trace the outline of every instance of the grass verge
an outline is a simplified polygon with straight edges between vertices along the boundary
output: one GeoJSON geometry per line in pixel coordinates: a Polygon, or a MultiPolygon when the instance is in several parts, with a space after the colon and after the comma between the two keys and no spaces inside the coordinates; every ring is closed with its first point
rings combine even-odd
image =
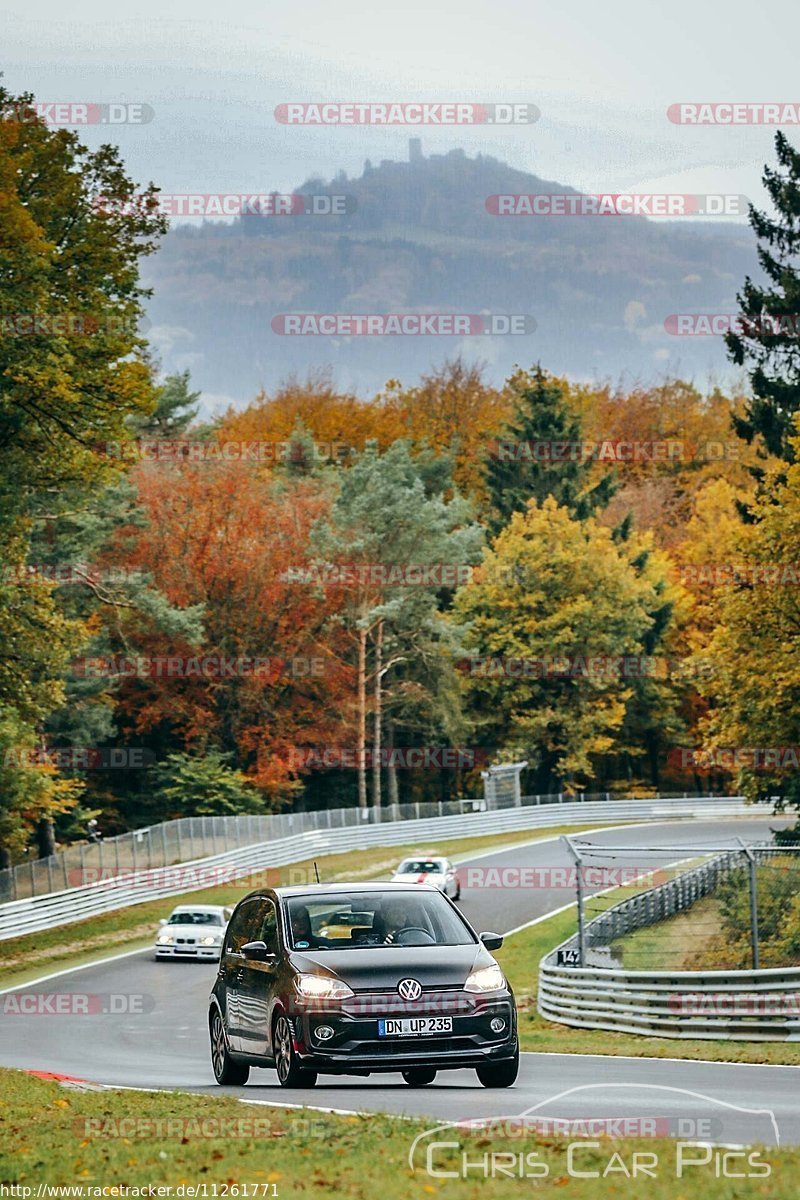
{"type": "MultiPolygon", "coordinates": [[[[635,1198],[643,1194],[641,1178],[626,1178],[621,1163],[631,1172],[634,1152],[648,1155],[654,1177],[645,1178],[647,1200],[673,1200],[700,1193],[707,1200],[760,1195],[775,1200],[796,1200],[800,1152],[794,1149],[757,1150],[758,1171],[770,1170],[769,1178],[735,1179],[717,1178],[714,1158],[680,1178],[675,1177],[679,1143],[666,1139],[595,1140],[580,1146],[569,1161],[566,1140],[482,1132],[476,1136],[451,1128],[438,1138],[452,1144],[430,1154],[434,1172],[455,1172],[455,1179],[426,1172],[424,1141],[411,1169],[408,1158],[413,1139],[439,1123],[377,1115],[349,1117],[243,1104],[233,1097],[120,1091],[76,1092],[16,1071],[0,1069],[0,1182],[32,1189],[26,1194],[35,1198],[40,1184],[79,1188],[72,1196],[100,1196],[99,1189],[171,1186],[173,1194],[212,1197],[254,1196],[268,1200],[291,1200],[295,1197],[326,1196],[356,1200],[402,1200],[440,1196],[450,1200],[472,1200],[487,1193],[499,1200],[536,1192],[536,1196],[569,1196],[571,1200],[594,1200],[601,1194],[635,1198]],[[491,1153],[513,1155],[498,1172],[487,1175],[481,1165],[491,1153]],[[535,1153],[539,1178],[512,1173],[519,1162],[529,1173],[535,1153]],[[575,1171],[599,1173],[593,1178],[577,1178],[575,1171]],[[472,1166],[462,1178],[464,1156],[472,1166]]],[[[731,1169],[747,1173],[748,1165],[739,1158],[731,1169]]]]}

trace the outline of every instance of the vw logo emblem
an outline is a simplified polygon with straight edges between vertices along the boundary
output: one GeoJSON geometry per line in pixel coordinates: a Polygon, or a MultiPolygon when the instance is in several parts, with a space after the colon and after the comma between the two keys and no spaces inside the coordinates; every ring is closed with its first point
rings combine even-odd
{"type": "Polygon", "coordinates": [[[397,986],[398,992],[402,999],[409,1001],[415,1001],[421,996],[422,990],[422,985],[416,980],[411,978],[407,978],[400,981],[397,986]]]}

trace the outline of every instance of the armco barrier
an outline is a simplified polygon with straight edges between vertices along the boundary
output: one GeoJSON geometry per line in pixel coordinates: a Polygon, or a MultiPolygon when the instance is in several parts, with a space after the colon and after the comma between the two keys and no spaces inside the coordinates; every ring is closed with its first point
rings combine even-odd
{"type": "Polygon", "coordinates": [[[216,880],[244,878],[252,872],[282,866],[329,854],[380,846],[415,844],[430,839],[458,838],[574,824],[585,826],[635,821],[752,815],[753,810],[740,797],[690,797],[681,799],[631,800],[533,805],[475,813],[359,825],[338,829],[318,829],[245,847],[169,867],[128,872],[85,885],[0,905],[0,940],[80,921],[90,916],[153,900],[207,887],[216,880]]]}
{"type": "MultiPolygon", "coordinates": [[[[800,1041],[800,967],[752,970],[662,971],[627,970],[595,965],[579,967],[557,965],[559,951],[579,946],[575,935],[543,957],[539,969],[538,1010],[543,1017],[570,1026],[679,1039],[691,1038],[754,1041],[800,1041]]],[[[715,890],[718,881],[732,872],[745,870],[741,851],[724,853],[672,880],[631,897],[610,908],[587,924],[584,935],[587,960],[596,946],[606,947],[621,936],[677,914],[715,890]]],[[[770,857],[781,852],[774,847],[751,848],[756,855],[770,857]]]]}
{"type": "MultiPolygon", "coordinates": [[[[415,802],[360,809],[352,805],[309,811],[178,818],[91,842],[81,841],[61,848],[56,854],[42,858],[30,858],[0,871],[0,904],[51,893],[79,885],[74,881],[170,866],[307,832],[464,814],[510,808],[612,800],[612,794],[607,793],[581,793],[572,798],[563,794],[488,797],[415,802]]],[[[657,793],[653,800],[663,798],[657,793]]]]}
{"type": "Polygon", "coordinates": [[[543,1017],[570,1026],[679,1039],[691,1038],[754,1041],[800,1041],[800,968],[700,972],[626,971],[616,969],[555,967],[547,958],[540,963],[538,1009],[543,1017]]]}

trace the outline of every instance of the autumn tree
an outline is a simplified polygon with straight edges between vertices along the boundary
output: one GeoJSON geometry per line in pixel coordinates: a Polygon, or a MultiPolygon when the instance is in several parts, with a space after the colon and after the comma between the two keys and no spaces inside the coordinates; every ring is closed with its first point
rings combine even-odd
{"type": "MultiPolygon", "coordinates": [[[[86,633],[80,623],[61,614],[50,583],[24,571],[29,559],[32,521],[50,519],[61,489],[72,489],[78,504],[85,503],[92,489],[113,478],[118,468],[96,448],[101,444],[128,438],[128,417],[148,412],[154,400],[150,369],[136,328],[146,293],[138,280],[139,257],[152,251],[164,226],[152,189],[142,193],[126,175],[117,151],[108,145],[90,152],[71,131],[50,129],[35,113],[31,95],[15,96],[0,87],[0,332],[0,561],[4,571],[0,594],[0,721],[7,738],[17,738],[20,750],[38,745],[44,718],[62,703],[64,670],[86,633]]],[[[1,801],[2,857],[6,859],[35,831],[41,854],[54,849],[52,817],[75,801],[74,787],[38,769],[7,775],[1,801]]]]}
{"type": "MultiPolygon", "coordinates": [[[[706,651],[712,669],[705,690],[711,705],[703,730],[703,748],[708,770],[721,763],[729,766],[738,785],[751,799],[776,802],[778,807],[800,810],[800,654],[800,466],[795,460],[784,472],[774,471],[765,478],[763,490],[752,506],[756,522],[740,528],[735,562],[720,582],[719,621],[706,651]]],[[[800,445],[800,438],[795,437],[790,448],[794,460],[800,445]]]]}
{"type": "Polygon", "coordinates": [[[619,663],[620,656],[642,656],[653,619],[650,612],[659,605],[652,579],[632,568],[628,550],[614,541],[611,530],[590,517],[580,521],[550,496],[540,505],[532,499],[523,513],[515,513],[487,552],[474,580],[458,591],[454,608],[456,618],[468,625],[470,656],[465,684],[470,711],[482,729],[484,741],[498,753],[529,760],[539,792],[582,789],[596,777],[598,760],[615,749],[633,691],[619,663]]]}
{"type": "Polygon", "coordinates": [[[482,465],[490,442],[510,414],[511,402],[506,389],[496,388],[486,383],[482,366],[455,357],[422,376],[418,384],[404,386],[397,380],[389,381],[378,399],[383,414],[390,418],[389,428],[397,428],[398,434],[418,449],[428,448],[441,458],[447,458],[451,463],[454,483],[464,495],[481,497],[485,487],[482,465]]]}
{"type": "Polygon", "coordinates": [[[146,520],[124,532],[117,548],[123,562],[147,573],[162,596],[179,611],[200,611],[202,633],[192,640],[176,626],[171,632],[145,614],[129,613],[121,628],[125,639],[116,648],[152,659],[175,658],[181,662],[239,663],[235,670],[203,675],[198,669],[127,679],[121,683],[118,722],[131,733],[144,733],[160,759],[178,751],[198,756],[218,750],[274,803],[282,803],[298,792],[298,751],[330,741],[341,727],[343,698],[353,682],[331,649],[326,630],[337,598],[297,579],[307,561],[310,530],[330,508],[328,484],[316,478],[286,479],[264,476],[249,463],[202,460],[180,464],[143,462],[133,474],[146,520]]]}

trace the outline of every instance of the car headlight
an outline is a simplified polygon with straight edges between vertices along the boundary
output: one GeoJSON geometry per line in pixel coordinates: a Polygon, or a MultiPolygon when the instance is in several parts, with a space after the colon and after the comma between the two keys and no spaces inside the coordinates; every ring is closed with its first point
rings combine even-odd
{"type": "Polygon", "coordinates": [[[204,946],[212,946],[220,944],[221,938],[217,935],[209,935],[200,939],[200,944],[204,946]]]}
{"type": "Polygon", "coordinates": [[[495,963],[489,966],[476,970],[469,975],[464,985],[464,991],[479,993],[499,990],[505,987],[505,979],[499,966],[495,963]]]}
{"type": "Polygon", "coordinates": [[[171,933],[160,933],[157,939],[157,943],[161,945],[170,945],[174,943],[175,935],[171,933]]]}
{"type": "Polygon", "coordinates": [[[326,977],[303,973],[295,977],[295,985],[300,995],[308,999],[324,999],[328,1000],[349,998],[354,995],[352,989],[342,981],[326,977]]]}

